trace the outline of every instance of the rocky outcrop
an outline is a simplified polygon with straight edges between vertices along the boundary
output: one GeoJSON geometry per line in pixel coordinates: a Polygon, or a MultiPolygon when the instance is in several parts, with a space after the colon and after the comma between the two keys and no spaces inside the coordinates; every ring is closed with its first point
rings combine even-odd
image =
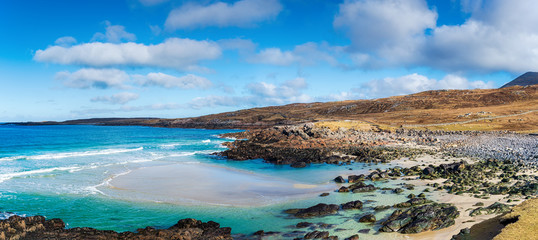
{"type": "Polygon", "coordinates": [[[459,216],[459,212],[456,207],[448,204],[441,204],[434,203],[426,205],[417,206],[404,210],[395,210],[387,220],[382,223],[382,227],[378,230],[381,232],[398,232],[407,234],[412,233],[418,233],[430,230],[435,230],[445,228],[455,224],[455,219],[459,216]]]}
{"type": "Polygon", "coordinates": [[[223,240],[232,239],[231,234],[231,229],[226,227],[222,228],[218,223],[211,221],[205,223],[195,219],[182,219],[168,229],[157,229],[150,227],[138,229],[136,233],[132,232],[123,232],[119,233],[114,231],[93,229],[89,227],[65,229],[65,223],[60,219],[53,219],[47,220],[41,216],[35,216],[27,217],[13,216],[8,219],[0,221],[0,239],[101,239],[105,240],[128,239],[174,239],[191,240],[198,239],[203,240],[207,239],[218,240],[223,240]]]}
{"type": "MultiPolygon", "coordinates": [[[[302,124],[304,125],[282,126],[228,135],[240,139],[233,142],[224,143],[229,149],[216,154],[235,160],[263,159],[268,162],[275,164],[288,164],[294,167],[304,167],[312,163],[346,164],[352,162],[386,162],[403,157],[412,157],[425,152],[427,150],[379,146],[387,143],[383,141],[385,135],[353,130],[343,130],[333,131],[327,128],[317,127],[313,124],[302,124]]],[[[355,182],[354,178],[350,176],[350,183],[355,182]]],[[[384,178],[377,175],[371,179],[384,178]]]]}
{"type": "Polygon", "coordinates": [[[328,215],[335,214],[337,213],[339,209],[339,205],[333,204],[327,204],[321,203],[314,206],[308,208],[300,209],[289,209],[285,211],[286,213],[291,214],[296,217],[299,218],[304,218],[319,217],[328,215]]]}

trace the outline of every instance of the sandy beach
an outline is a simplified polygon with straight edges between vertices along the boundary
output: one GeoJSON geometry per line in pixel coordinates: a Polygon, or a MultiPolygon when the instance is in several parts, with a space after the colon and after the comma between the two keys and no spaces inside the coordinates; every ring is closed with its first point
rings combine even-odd
{"type": "Polygon", "coordinates": [[[140,168],[111,179],[103,191],[108,195],[118,198],[189,205],[194,204],[205,204],[239,206],[262,206],[302,198],[313,197],[327,191],[333,191],[337,185],[331,182],[324,185],[313,185],[245,171],[207,164],[193,164],[179,163],[170,165],[140,168]]]}

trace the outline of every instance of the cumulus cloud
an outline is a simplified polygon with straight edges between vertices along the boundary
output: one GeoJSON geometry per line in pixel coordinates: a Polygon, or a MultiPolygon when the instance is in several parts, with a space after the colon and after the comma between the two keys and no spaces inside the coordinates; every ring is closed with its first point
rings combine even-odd
{"type": "Polygon", "coordinates": [[[537,69],[538,63],[538,28],[538,17],[533,10],[536,2],[531,0],[524,0],[504,1],[495,0],[484,2],[482,7],[475,9],[471,18],[461,25],[449,25],[441,26],[435,29],[424,48],[425,59],[432,60],[434,64],[444,69],[460,69],[467,70],[478,69],[484,71],[509,71],[518,73],[537,69]]]}
{"type": "Polygon", "coordinates": [[[422,75],[415,73],[408,75],[394,78],[388,77],[388,78],[372,80],[364,84],[359,88],[355,90],[362,96],[369,98],[386,97],[390,96],[410,94],[428,90],[449,89],[490,88],[491,88],[495,85],[491,82],[475,81],[470,81],[465,78],[455,75],[447,75],[441,80],[432,79],[422,75]]]}
{"type": "Polygon", "coordinates": [[[212,87],[213,83],[207,79],[203,77],[197,76],[192,74],[188,74],[184,76],[178,77],[162,73],[150,73],[144,76],[140,75],[135,76],[138,80],[141,85],[146,86],[158,86],[166,88],[171,88],[192,89],[196,88],[205,89],[212,87]]]}
{"type": "Polygon", "coordinates": [[[393,62],[405,62],[414,60],[416,52],[425,39],[424,30],[436,27],[437,13],[429,8],[424,0],[359,0],[357,1],[347,0],[339,6],[339,12],[335,18],[333,24],[335,28],[345,31],[350,38],[351,42],[350,50],[357,51],[369,54],[379,55],[384,61],[393,62]],[[373,50],[377,52],[370,52],[373,50]]]}
{"type": "Polygon", "coordinates": [[[61,37],[56,40],[55,43],[57,45],[65,47],[68,47],[78,42],[77,41],[74,37],[68,36],[64,36],[66,37],[61,37]]]}
{"type": "Polygon", "coordinates": [[[217,59],[221,54],[221,49],[218,44],[210,41],[200,41],[188,39],[174,38],[170,38],[162,43],[154,45],[146,45],[132,42],[126,43],[108,43],[94,42],[81,44],[69,47],[57,46],[51,46],[43,50],[37,50],[34,56],[34,60],[41,62],[46,62],[69,65],[78,65],[96,67],[127,66],[172,68],[182,70],[204,70],[197,64],[203,60],[217,59]]]}
{"type": "Polygon", "coordinates": [[[288,66],[293,64],[308,65],[314,65],[319,62],[326,62],[335,66],[338,62],[333,55],[336,51],[326,43],[320,44],[310,42],[295,46],[292,51],[283,51],[279,48],[267,48],[252,56],[248,57],[247,61],[254,63],[258,63],[282,66],[288,66]]]}
{"type": "Polygon", "coordinates": [[[535,2],[531,0],[516,0],[512,1],[496,0],[489,1],[475,0],[460,0],[461,10],[471,14],[462,24],[437,26],[437,11],[429,9],[425,0],[346,0],[340,7],[333,23],[335,28],[344,32],[350,37],[351,45],[346,48],[354,67],[426,66],[453,72],[465,72],[469,71],[482,72],[508,71],[518,73],[536,69],[538,63],[538,28],[534,27],[538,24],[538,16],[534,11],[535,2]]]}
{"type": "Polygon", "coordinates": [[[133,34],[126,31],[124,26],[120,25],[112,25],[109,21],[105,21],[106,28],[106,32],[104,34],[102,33],[95,33],[93,37],[92,36],[92,41],[100,40],[104,40],[108,42],[117,43],[124,41],[122,40],[132,41],[136,40],[136,36],[133,34]]]}
{"type": "Polygon", "coordinates": [[[83,89],[94,88],[100,89],[115,88],[126,88],[125,83],[130,80],[129,75],[123,71],[116,69],[102,69],[88,68],[84,68],[75,72],[63,71],[59,72],[55,75],[55,79],[62,81],[66,87],[83,89]]]}
{"type": "Polygon", "coordinates": [[[251,26],[259,22],[271,19],[277,16],[282,9],[282,7],[278,0],[241,0],[234,3],[217,2],[206,6],[194,3],[188,3],[178,8],[171,11],[165,23],[166,29],[171,30],[190,28],[209,27],[209,26],[226,27],[232,26],[243,27],[251,26]]]}
{"type": "Polygon", "coordinates": [[[109,96],[102,96],[96,97],[91,99],[92,102],[103,102],[111,104],[122,104],[122,105],[139,98],[139,95],[135,93],[127,92],[123,92],[121,93],[116,94],[109,96]]]}

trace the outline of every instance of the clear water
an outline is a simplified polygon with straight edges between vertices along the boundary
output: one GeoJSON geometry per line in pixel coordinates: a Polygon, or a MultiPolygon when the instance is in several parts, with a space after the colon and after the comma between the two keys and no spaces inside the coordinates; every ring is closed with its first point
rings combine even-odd
{"type": "MultiPolygon", "coordinates": [[[[290,218],[281,211],[291,208],[309,207],[321,202],[338,204],[354,200],[373,200],[362,210],[341,212],[337,215],[307,221],[338,224],[347,230],[332,233],[344,237],[355,233],[360,229],[372,227],[355,221],[362,215],[372,212],[373,206],[392,204],[407,200],[405,195],[396,195],[379,191],[364,194],[332,193],[327,197],[312,196],[261,206],[243,206],[204,204],[183,204],[124,198],[112,197],[101,190],[108,180],[136,169],[182,163],[199,163],[228,168],[306,184],[329,184],[333,178],[339,175],[358,174],[372,168],[386,168],[390,165],[368,165],[360,163],[344,166],[320,164],[301,169],[294,169],[287,166],[275,166],[259,160],[243,161],[231,161],[210,155],[210,153],[223,150],[222,144],[227,139],[219,139],[216,135],[232,131],[228,130],[175,129],[129,126],[105,127],[99,126],[0,126],[0,219],[11,214],[43,215],[49,218],[61,218],[71,227],[90,227],[120,231],[134,231],[145,226],[168,227],[174,224],[180,219],[189,217],[207,221],[212,220],[218,222],[223,226],[232,227],[233,233],[249,234],[261,229],[268,231],[293,231],[292,225],[305,220],[290,218]]],[[[391,181],[390,183],[376,182],[379,187],[396,187],[398,182],[391,181]]],[[[379,219],[387,216],[390,211],[376,213],[379,219]]],[[[422,189],[404,192],[418,194],[422,189]]]]}

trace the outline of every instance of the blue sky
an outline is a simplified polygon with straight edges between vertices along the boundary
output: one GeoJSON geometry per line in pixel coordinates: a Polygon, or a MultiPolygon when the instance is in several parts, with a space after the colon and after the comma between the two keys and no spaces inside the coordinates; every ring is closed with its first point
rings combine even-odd
{"type": "Polygon", "coordinates": [[[6,0],[0,3],[0,102],[0,122],[55,120],[97,117],[187,117],[255,107],[301,102],[370,99],[437,89],[495,88],[523,73],[538,69],[538,21],[533,0],[499,0],[351,0],[337,1],[315,0],[238,0],[230,1],[128,0],[104,1],[99,0],[31,1],[6,0]]]}

